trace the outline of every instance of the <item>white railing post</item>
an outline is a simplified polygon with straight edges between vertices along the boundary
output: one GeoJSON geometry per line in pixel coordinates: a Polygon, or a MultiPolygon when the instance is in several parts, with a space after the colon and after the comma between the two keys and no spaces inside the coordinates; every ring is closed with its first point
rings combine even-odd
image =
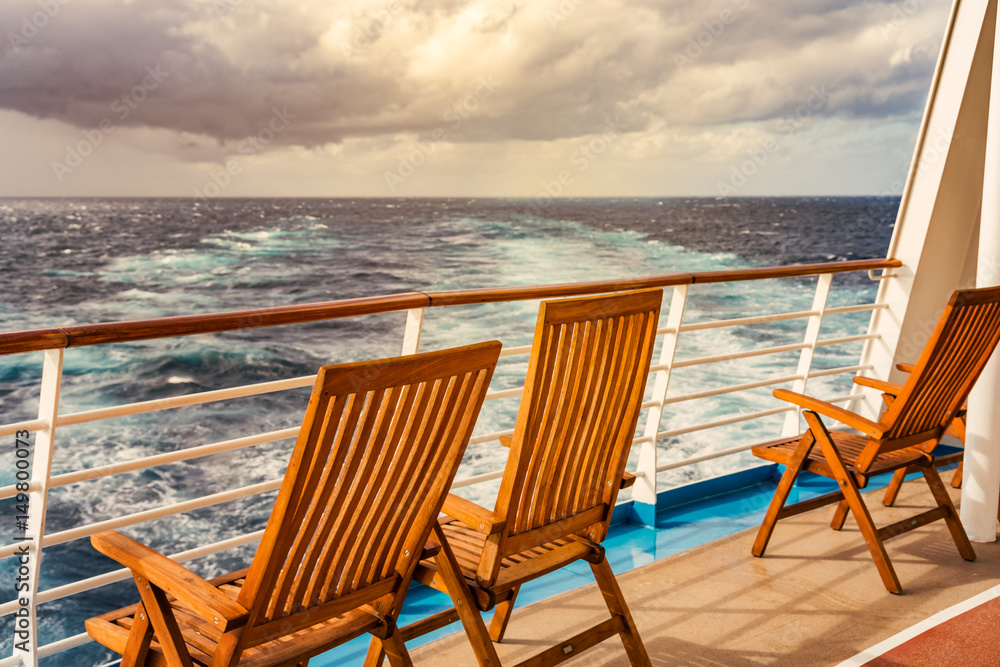
{"type": "MultiPolygon", "coordinates": [[[[804,394],[811,368],[832,281],[832,274],[823,274],[818,277],[816,289],[811,310],[814,314],[809,317],[802,348],[796,371],[797,379],[793,382],[792,391],[804,394]]],[[[801,432],[800,423],[800,409],[787,412],[781,434],[784,438],[794,436],[801,432]]]]}
{"type": "Polygon", "coordinates": [[[654,405],[648,408],[643,437],[641,442],[637,468],[637,479],[632,490],[633,506],[639,519],[647,525],[652,525],[655,521],[657,494],[657,438],[677,346],[687,298],[688,285],[680,285],[674,287],[672,296],[657,370],[655,376],[652,398],[654,405]]]}
{"type": "Polygon", "coordinates": [[[407,317],[404,330],[401,355],[408,355],[415,354],[419,351],[419,347],[425,308],[415,308],[407,311],[407,317]]]}
{"type": "Polygon", "coordinates": [[[38,619],[36,602],[38,594],[42,550],[41,546],[44,533],[48,490],[62,376],[63,348],[44,351],[38,418],[46,424],[36,433],[31,468],[31,477],[28,495],[27,519],[23,536],[18,536],[15,530],[15,540],[22,539],[21,550],[17,555],[16,594],[18,600],[26,601],[15,614],[14,631],[14,655],[19,656],[22,664],[31,667],[36,667],[38,663],[38,619]],[[27,617],[19,615],[21,609],[27,610],[27,617]]]}

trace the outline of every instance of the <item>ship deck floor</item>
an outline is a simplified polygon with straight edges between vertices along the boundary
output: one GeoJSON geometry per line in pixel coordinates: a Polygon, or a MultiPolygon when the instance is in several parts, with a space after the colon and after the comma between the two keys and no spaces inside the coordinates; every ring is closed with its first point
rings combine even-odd
{"type": "MultiPolygon", "coordinates": [[[[676,513],[657,520],[657,527],[634,529],[608,553],[654,665],[742,666],[759,665],[836,665],[938,612],[1000,584],[1000,543],[976,544],[977,562],[965,562],[959,555],[942,521],[889,540],[886,547],[905,591],[900,597],[885,591],[855,523],[850,518],[841,532],[829,529],[831,506],[780,521],[764,559],[750,556],[755,527],[628,569],[657,549],[682,549],[689,525],[676,513]]],[[[504,664],[513,664],[605,618],[607,610],[595,585],[589,585],[515,609],[505,640],[496,646],[504,664]]],[[[415,665],[475,665],[463,632],[411,649],[415,665]]],[[[881,490],[870,491],[868,503],[878,526],[894,522],[926,504],[930,496],[922,479],[907,481],[894,509],[881,506],[881,490]]],[[[628,665],[621,643],[613,638],[566,664],[595,665],[628,665]]],[[[948,651],[965,650],[969,656],[948,655],[945,664],[975,665],[983,649],[971,638],[953,637],[948,651]]],[[[742,501],[747,517],[760,516],[759,502],[742,501]]],[[[997,664],[993,651],[984,664],[997,664]]],[[[957,504],[961,492],[950,489],[957,504]]]]}

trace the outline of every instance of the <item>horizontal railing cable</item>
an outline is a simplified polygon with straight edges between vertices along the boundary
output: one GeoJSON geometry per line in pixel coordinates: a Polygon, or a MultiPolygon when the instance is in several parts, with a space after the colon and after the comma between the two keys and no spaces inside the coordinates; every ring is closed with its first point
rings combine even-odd
{"type": "MultiPolygon", "coordinates": [[[[683,459],[678,461],[665,464],[656,468],[657,473],[690,465],[697,463],[724,457],[748,451],[759,443],[747,445],[742,445],[697,456],[683,459]]],[[[825,399],[827,402],[834,403],[864,398],[861,394],[848,394],[825,399]]],[[[762,413],[756,413],[750,418],[756,418],[769,415],[762,413]]],[[[788,407],[779,411],[784,412],[794,409],[794,407],[788,407]]]]}
{"type": "MultiPolygon", "coordinates": [[[[279,489],[281,478],[204,496],[193,499],[119,517],[89,524],[58,532],[45,535],[41,546],[45,548],[95,534],[107,530],[115,530],[147,521],[220,504],[245,497],[279,489]]],[[[21,547],[17,543],[0,547],[0,558],[6,558],[15,555],[21,547]]]]}
{"type": "MultiPolygon", "coordinates": [[[[126,568],[122,568],[71,583],[39,592],[36,603],[41,604],[98,588],[105,585],[128,579],[131,572],[126,568]]],[[[256,542],[263,536],[263,529],[178,553],[167,557],[179,563],[187,562],[192,560],[256,542]]],[[[20,607],[19,600],[12,600],[0,605],[0,617],[13,613],[20,607]]]]}
{"type": "Polygon", "coordinates": [[[715,420],[677,429],[662,431],[657,433],[657,440],[662,439],[728,425],[744,422],[790,411],[796,408],[793,406],[782,407],[760,411],[723,419],[715,420]]]}

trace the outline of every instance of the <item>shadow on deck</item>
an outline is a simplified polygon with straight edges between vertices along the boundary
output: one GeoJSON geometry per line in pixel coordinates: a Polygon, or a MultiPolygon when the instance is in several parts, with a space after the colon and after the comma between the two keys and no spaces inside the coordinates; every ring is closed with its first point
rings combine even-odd
{"type": "MultiPolygon", "coordinates": [[[[889,595],[884,589],[855,523],[850,518],[841,533],[828,527],[832,506],[781,521],[763,559],[749,555],[757,526],[690,549],[683,545],[707,527],[688,520],[683,507],[661,513],[655,528],[621,525],[608,552],[654,665],[740,666],[745,665],[834,665],[937,612],[1000,583],[1000,544],[975,544],[978,560],[971,563],[961,559],[942,521],[890,540],[886,546],[905,590],[902,596],[889,595]],[[663,558],[663,551],[682,551],[663,558]],[[628,572],[629,563],[641,565],[628,572]]],[[[596,587],[591,585],[516,609],[506,639],[497,647],[504,664],[513,664],[593,623],[607,613],[596,587]]],[[[907,481],[894,509],[881,506],[881,490],[871,491],[869,505],[878,526],[893,522],[929,502],[930,494],[922,480],[907,481]]],[[[412,651],[415,664],[476,665],[463,633],[455,634],[412,651]]],[[[628,665],[620,642],[610,639],[574,662],[589,665],[628,665]]],[[[727,499],[743,510],[716,521],[730,522],[730,530],[747,521],[760,522],[760,492],[727,499]]],[[[951,489],[956,504],[961,492],[951,489]]]]}

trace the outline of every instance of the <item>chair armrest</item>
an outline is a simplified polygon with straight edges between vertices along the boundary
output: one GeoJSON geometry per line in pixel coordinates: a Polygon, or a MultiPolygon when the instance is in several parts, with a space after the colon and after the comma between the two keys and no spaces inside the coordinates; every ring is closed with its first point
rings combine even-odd
{"type": "Polygon", "coordinates": [[[486,509],[472,502],[451,493],[446,496],[442,512],[460,521],[467,526],[485,535],[492,535],[501,531],[506,526],[506,518],[492,511],[486,509]]]}
{"type": "Polygon", "coordinates": [[[423,548],[420,556],[420,560],[427,560],[439,554],[442,547],[441,543],[431,534],[423,548]]]}
{"type": "Polygon", "coordinates": [[[894,396],[898,396],[902,389],[902,385],[900,385],[862,376],[858,376],[854,378],[854,383],[858,385],[872,388],[894,396]]]}
{"type": "Polygon", "coordinates": [[[208,620],[218,619],[216,624],[222,632],[242,626],[247,620],[248,610],[217,588],[179,564],[156,551],[126,536],[114,531],[108,531],[93,535],[90,540],[95,549],[113,559],[189,606],[208,620]]]}
{"type": "Polygon", "coordinates": [[[909,363],[897,363],[896,366],[897,370],[907,373],[912,373],[915,368],[915,364],[909,363]]]}
{"type": "Polygon", "coordinates": [[[501,445],[507,448],[511,447],[513,440],[513,435],[502,435],[498,437],[498,438],[501,445]]]}
{"type": "Polygon", "coordinates": [[[882,426],[857,414],[827,402],[798,393],[783,389],[777,389],[772,392],[775,397],[792,403],[826,416],[858,430],[874,438],[880,438],[884,432],[882,426]]]}

